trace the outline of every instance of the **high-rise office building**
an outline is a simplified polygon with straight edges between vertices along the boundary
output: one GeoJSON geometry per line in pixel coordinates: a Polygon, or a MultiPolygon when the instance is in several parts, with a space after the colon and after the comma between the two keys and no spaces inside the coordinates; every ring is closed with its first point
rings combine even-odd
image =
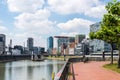
{"type": "Polygon", "coordinates": [[[47,48],[50,49],[48,48],[53,49],[53,37],[51,35],[49,38],[48,36],[47,43],[47,48]]]}
{"type": "Polygon", "coordinates": [[[75,38],[75,43],[78,44],[82,42],[82,40],[86,38],[87,37],[83,34],[78,34],[80,35],[76,35],[75,38]]]}
{"type": "Polygon", "coordinates": [[[33,51],[33,38],[28,38],[27,42],[27,46],[29,50],[29,51],[33,51]]]}
{"type": "Polygon", "coordinates": [[[51,53],[53,49],[53,37],[51,36],[47,38],[47,49],[48,53],[51,53]]]}
{"type": "Polygon", "coordinates": [[[5,47],[6,39],[4,34],[0,34],[0,54],[4,54],[5,52],[5,47]]]}
{"type": "MultiPolygon", "coordinates": [[[[90,41],[90,45],[93,51],[93,52],[102,51],[110,51],[111,49],[111,48],[110,44],[107,43],[102,40],[94,39],[90,41]]],[[[101,22],[90,25],[90,32],[97,32],[100,28],[100,23],[101,22]]]]}

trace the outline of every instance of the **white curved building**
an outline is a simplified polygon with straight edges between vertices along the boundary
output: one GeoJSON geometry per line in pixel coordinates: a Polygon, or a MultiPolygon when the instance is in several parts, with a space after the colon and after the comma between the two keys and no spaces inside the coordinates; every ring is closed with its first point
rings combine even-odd
{"type": "MultiPolygon", "coordinates": [[[[90,45],[92,48],[93,52],[101,51],[105,50],[103,51],[110,51],[111,49],[111,48],[110,44],[107,43],[102,40],[94,39],[92,40],[90,40],[90,45]]],[[[101,27],[100,28],[100,23],[101,22],[90,25],[90,32],[97,32],[101,27]]]]}

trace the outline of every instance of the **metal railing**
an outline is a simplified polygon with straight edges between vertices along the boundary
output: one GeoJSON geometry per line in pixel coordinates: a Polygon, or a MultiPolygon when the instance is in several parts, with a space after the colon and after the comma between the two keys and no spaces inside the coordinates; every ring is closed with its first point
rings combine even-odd
{"type": "Polygon", "coordinates": [[[68,76],[69,76],[70,70],[72,68],[73,80],[75,80],[75,74],[74,75],[73,64],[72,64],[73,62],[79,62],[79,61],[82,61],[82,58],[70,58],[66,62],[60,71],[55,76],[54,80],[68,80],[68,76]],[[71,64],[72,64],[72,65],[71,64]],[[70,66],[71,65],[71,66],[70,66]]]}
{"type": "Polygon", "coordinates": [[[55,80],[67,80],[68,79],[68,75],[70,67],[69,59],[64,65],[61,70],[57,73],[54,79],[55,80]]]}

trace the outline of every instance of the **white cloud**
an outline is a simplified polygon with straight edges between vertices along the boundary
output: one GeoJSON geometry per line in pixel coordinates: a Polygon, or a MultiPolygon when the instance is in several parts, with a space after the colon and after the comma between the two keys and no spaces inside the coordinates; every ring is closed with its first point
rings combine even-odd
{"type": "Polygon", "coordinates": [[[72,32],[68,33],[64,32],[59,35],[63,36],[67,36],[72,37],[70,36],[74,37],[76,37],[74,36],[81,33],[77,32],[72,32]]]}
{"type": "Polygon", "coordinates": [[[5,27],[4,26],[0,26],[0,34],[1,32],[4,33],[9,30],[5,27]]]}
{"type": "Polygon", "coordinates": [[[98,5],[100,6],[93,7],[87,11],[86,10],[85,15],[87,15],[91,17],[99,18],[103,18],[102,17],[105,12],[106,14],[105,5],[98,5]]]}
{"type": "MultiPolygon", "coordinates": [[[[45,37],[41,37],[44,35],[49,35],[53,34],[55,35],[57,34],[69,36],[73,36],[80,33],[81,34],[88,34],[89,32],[89,25],[93,23],[92,21],[87,20],[79,18],[75,18],[72,20],[68,20],[68,21],[64,23],[60,23],[56,24],[56,22],[50,21],[49,18],[50,17],[52,13],[49,11],[57,12],[58,14],[62,14],[64,15],[78,13],[79,14],[83,14],[87,16],[98,18],[102,18],[100,17],[105,13],[104,4],[99,0],[28,0],[30,1],[24,0],[7,0],[8,7],[11,12],[20,12],[20,14],[19,15],[15,17],[15,21],[14,23],[15,27],[19,30],[18,31],[17,33],[17,29],[15,33],[13,32],[8,35],[8,39],[13,39],[14,44],[23,44],[23,42],[26,42],[28,36],[29,37],[33,37],[35,41],[35,45],[46,46],[46,41],[45,37]],[[23,32],[24,33],[19,33],[19,32],[23,32]],[[47,1],[47,3],[44,2],[47,1]],[[59,29],[61,30],[58,30],[59,29]]],[[[0,32],[3,31],[7,30],[7,28],[6,27],[0,26],[0,32]]],[[[69,16],[71,15],[67,15],[69,16]]]]}
{"type": "MultiPolygon", "coordinates": [[[[79,34],[82,34],[78,32],[74,32],[66,33],[64,32],[59,35],[64,36],[74,37],[79,34]]],[[[89,39],[89,35],[87,34],[85,34],[87,39],[88,37],[89,39]]]]}
{"type": "Polygon", "coordinates": [[[68,0],[70,1],[64,0],[47,0],[47,3],[49,6],[44,5],[46,4],[46,1],[44,0],[28,0],[30,1],[22,0],[7,0],[8,7],[10,11],[15,12],[35,12],[40,9],[45,8],[52,10],[54,12],[56,12],[60,14],[73,14],[75,13],[84,14],[88,16],[97,18],[101,18],[101,17],[105,12],[104,3],[102,1],[98,0],[68,0]],[[100,15],[100,16],[97,15],[101,14],[100,15]]]}
{"type": "Polygon", "coordinates": [[[96,15],[98,14],[101,14],[101,15],[104,14],[105,10],[105,9],[101,6],[105,6],[104,5],[100,0],[68,0],[70,1],[64,0],[48,0],[48,5],[49,3],[50,7],[51,10],[56,12],[60,14],[71,14],[75,13],[84,14],[88,16],[97,17],[99,18],[100,17],[96,15]],[[100,10],[101,7],[103,8],[101,9],[100,10]],[[101,13],[102,11],[102,14],[101,13]],[[96,16],[93,16],[94,15],[96,16]]]}
{"type": "Polygon", "coordinates": [[[19,40],[14,42],[17,44],[21,43],[22,45],[24,41],[26,45],[27,47],[27,39],[28,37],[32,37],[34,40],[34,46],[43,46],[41,47],[46,46],[46,43],[44,39],[41,35],[39,35],[32,33],[27,32],[27,33],[20,34],[20,33],[15,35],[15,39],[16,38],[19,40]]]}
{"type": "Polygon", "coordinates": [[[44,0],[28,0],[30,1],[24,0],[7,0],[8,7],[10,11],[15,12],[33,12],[37,10],[38,9],[42,8],[43,4],[45,3],[44,0]]]}
{"type": "Polygon", "coordinates": [[[93,23],[94,22],[92,22],[88,20],[77,18],[72,19],[74,20],[70,20],[65,23],[59,23],[58,26],[60,28],[63,30],[67,31],[68,32],[77,32],[87,34],[89,31],[89,25],[93,23]]]}
{"type": "MultiPolygon", "coordinates": [[[[38,46],[45,47],[46,46],[46,42],[44,38],[42,36],[31,33],[27,32],[23,33],[9,33],[7,36],[6,34],[7,38],[6,36],[7,40],[7,44],[9,44],[10,39],[12,39],[13,43],[12,47],[13,46],[16,45],[20,45],[24,46],[24,42],[26,47],[27,45],[27,39],[28,37],[32,37],[34,40],[34,46],[38,46]]],[[[9,45],[7,45],[7,46],[8,46],[9,45]]]]}
{"type": "Polygon", "coordinates": [[[56,22],[53,22],[48,19],[50,17],[51,13],[46,9],[40,9],[33,13],[23,13],[16,17],[15,18],[15,23],[14,23],[17,29],[19,29],[19,31],[23,31],[23,32],[22,34],[18,33],[20,34],[13,34],[14,36],[13,35],[14,44],[23,44],[24,41],[25,43],[28,37],[32,37],[34,38],[34,42],[35,46],[40,46],[44,47],[48,46],[46,44],[46,37],[45,39],[44,35],[49,35],[47,34],[51,35],[55,33],[56,31],[57,33],[58,28],[56,26],[56,22]]]}
{"type": "Polygon", "coordinates": [[[68,0],[70,1],[64,0],[48,0],[48,2],[53,10],[54,10],[59,13],[64,14],[77,13],[75,12],[79,13],[77,12],[83,13],[85,10],[86,9],[90,8],[88,7],[92,5],[88,3],[90,1],[80,0],[68,0]],[[83,4],[84,4],[84,5],[83,6],[83,4]]]}
{"type": "Polygon", "coordinates": [[[16,19],[20,19],[24,21],[28,21],[28,22],[32,20],[43,20],[47,19],[50,15],[50,12],[48,10],[44,9],[41,9],[39,10],[34,13],[23,13],[16,17],[16,19]]]}
{"type": "Polygon", "coordinates": [[[50,12],[48,10],[44,9],[40,10],[39,10],[34,13],[25,13],[21,14],[14,19],[16,19],[15,24],[16,27],[20,29],[22,29],[29,32],[35,32],[36,34],[36,32],[40,34],[48,34],[52,32],[56,29],[54,25],[56,24],[56,23],[49,20],[48,19],[50,15],[50,12]]]}
{"type": "Polygon", "coordinates": [[[5,26],[3,26],[3,22],[4,21],[0,20],[0,33],[4,33],[8,31],[8,28],[5,26]]]}

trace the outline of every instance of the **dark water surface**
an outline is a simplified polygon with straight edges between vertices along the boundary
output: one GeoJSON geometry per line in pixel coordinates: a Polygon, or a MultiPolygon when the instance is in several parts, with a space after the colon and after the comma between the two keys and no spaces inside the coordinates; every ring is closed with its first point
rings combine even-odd
{"type": "Polygon", "coordinates": [[[4,63],[0,63],[0,80],[51,80],[51,76],[52,72],[55,72],[55,74],[59,71],[65,62],[63,61],[51,60],[47,60],[40,62],[35,62],[28,60],[24,60],[20,61],[16,61],[4,63]]]}

